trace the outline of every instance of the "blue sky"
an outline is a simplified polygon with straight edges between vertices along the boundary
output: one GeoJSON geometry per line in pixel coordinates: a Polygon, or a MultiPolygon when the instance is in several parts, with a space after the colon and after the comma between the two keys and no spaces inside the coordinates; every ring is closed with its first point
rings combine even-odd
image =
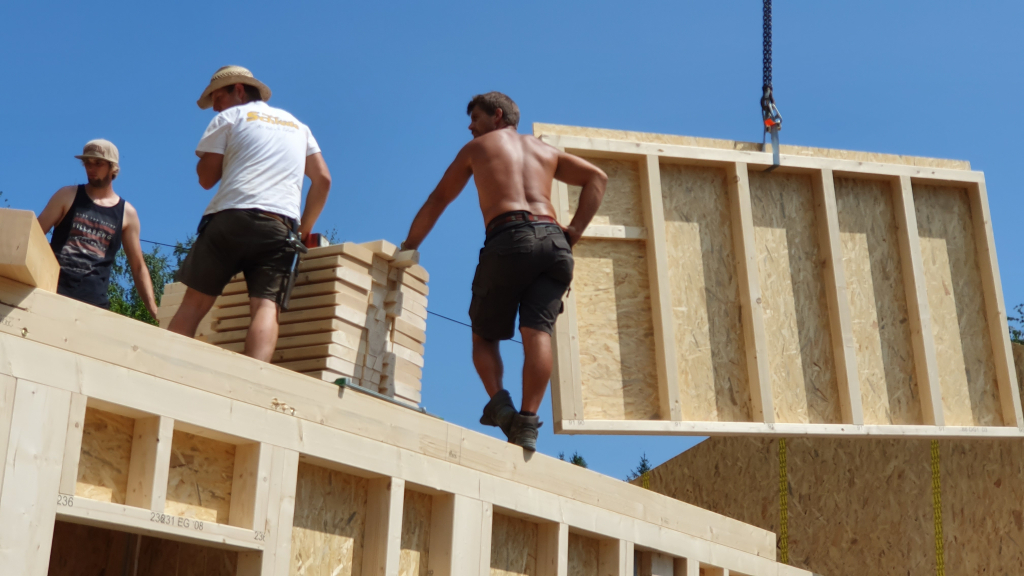
{"type": "MultiPolygon", "coordinates": [[[[247,66],[274,90],[273,104],[287,109],[312,128],[334,177],[332,196],[317,229],[335,228],[345,240],[403,239],[411,218],[462,144],[470,138],[464,104],[476,93],[497,89],[511,95],[522,108],[521,132],[543,122],[753,141],[760,141],[761,2],[400,2],[256,3],[103,3],[5,2],[0,6],[4,120],[0,149],[0,190],[12,207],[40,211],[51,194],[62,186],[83,181],[83,171],[73,157],[90,138],[107,137],[120,147],[123,168],[114,188],[140,210],[143,238],[172,243],[191,233],[211,195],[196,184],[194,147],[213,112],[199,110],[194,103],[212,73],[225,63],[247,66]]],[[[775,2],[774,83],[784,120],[783,143],[962,159],[986,175],[1007,306],[1024,302],[1018,227],[1023,201],[1012,173],[1020,171],[1021,112],[1024,3],[1015,2],[775,2]]],[[[422,247],[422,262],[431,273],[430,310],[465,320],[471,280],[483,231],[472,182],[422,247]]],[[[429,324],[423,405],[445,419],[474,429],[485,396],[471,365],[469,329],[432,317],[429,324]]],[[[542,429],[540,451],[551,454],[580,452],[595,470],[622,478],[645,452],[656,465],[694,443],[686,438],[552,436],[549,425],[542,429]]],[[[508,388],[518,397],[521,348],[505,343],[508,388]]],[[[545,401],[541,415],[550,421],[550,401],[545,401]]]]}

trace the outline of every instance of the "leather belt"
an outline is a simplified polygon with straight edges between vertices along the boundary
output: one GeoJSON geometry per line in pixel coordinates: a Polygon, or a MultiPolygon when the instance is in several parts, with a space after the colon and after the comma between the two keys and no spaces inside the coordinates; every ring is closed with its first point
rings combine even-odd
{"type": "Polygon", "coordinates": [[[544,215],[535,215],[531,213],[523,211],[518,211],[500,215],[491,220],[486,227],[486,233],[490,233],[500,226],[514,222],[540,222],[557,224],[557,221],[552,217],[544,215]]]}

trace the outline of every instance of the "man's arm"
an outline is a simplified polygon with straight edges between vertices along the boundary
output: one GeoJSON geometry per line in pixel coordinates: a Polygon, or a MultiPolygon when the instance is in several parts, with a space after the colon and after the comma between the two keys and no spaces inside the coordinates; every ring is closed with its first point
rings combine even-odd
{"type": "Polygon", "coordinates": [[[577,242],[599,208],[603,198],[608,178],[602,170],[583,159],[560,151],[555,175],[556,179],[571,185],[582,187],[577,210],[571,222],[566,228],[572,246],[577,242]]]}
{"type": "Polygon", "coordinates": [[[306,201],[300,224],[300,234],[303,242],[311,232],[326,203],[332,183],[331,176],[321,153],[317,152],[306,157],[305,168],[305,175],[310,178],[311,184],[306,197],[306,201]]]}
{"type": "Polygon", "coordinates": [[[126,203],[122,231],[122,245],[125,251],[129,265],[131,269],[136,288],[146,306],[153,318],[157,318],[157,306],[155,301],[154,290],[149,270],[145,262],[140,243],[140,221],[137,212],[131,204],[126,203]]]}
{"type": "Polygon", "coordinates": [[[48,233],[55,225],[62,221],[73,203],[77,188],[73,186],[69,186],[60,189],[53,195],[37,219],[44,233],[48,233]]]}
{"type": "Polygon", "coordinates": [[[224,154],[204,152],[198,161],[196,170],[199,180],[199,184],[206,190],[208,190],[218,183],[222,176],[224,154]]]}
{"type": "Polygon", "coordinates": [[[458,154],[415,217],[412,223],[406,239],[402,245],[403,249],[412,250],[417,249],[429,233],[447,206],[458,197],[472,175],[472,169],[466,145],[458,154]]]}

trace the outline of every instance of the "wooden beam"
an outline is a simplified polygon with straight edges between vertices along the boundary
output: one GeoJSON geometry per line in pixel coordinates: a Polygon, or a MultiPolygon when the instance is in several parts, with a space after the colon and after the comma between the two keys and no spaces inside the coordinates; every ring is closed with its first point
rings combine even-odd
{"type": "Polygon", "coordinates": [[[362,574],[366,576],[398,576],[402,533],[402,523],[405,489],[405,481],[399,478],[377,478],[369,481],[368,486],[363,551],[362,574]]]}
{"type": "Polygon", "coordinates": [[[599,576],[634,576],[633,565],[633,543],[623,540],[600,540],[599,545],[599,553],[598,572],[599,576]]]}
{"type": "MultiPolygon", "coordinates": [[[[555,430],[559,431],[562,420],[582,420],[584,416],[583,407],[581,369],[579,357],[579,342],[575,293],[571,290],[564,300],[565,310],[556,321],[554,338],[552,343],[553,357],[553,368],[551,382],[552,406],[555,430]]],[[[567,225],[570,220],[569,208],[568,187],[564,182],[553,181],[552,198],[560,224],[567,225]]]]}
{"type": "Polygon", "coordinates": [[[695,560],[680,558],[676,558],[674,562],[675,569],[675,576],[701,576],[699,562],[695,560]]]}
{"type": "Polygon", "coordinates": [[[568,576],[568,548],[569,526],[564,523],[538,523],[536,572],[537,576],[568,576]]]}
{"type": "Polygon", "coordinates": [[[981,182],[968,187],[978,261],[984,296],[986,318],[992,343],[995,368],[1004,425],[1024,428],[1020,395],[1008,331],[1007,316],[997,259],[993,232],[985,182],[981,182]]]}
{"type": "Polygon", "coordinates": [[[436,576],[486,575],[490,573],[490,550],[492,529],[493,509],[491,504],[455,494],[441,494],[433,498],[428,571],[436,576]]]}
{"type": "Polygon", "coordinates": [[[640,553],[640,559],[639,576],[675,576],[674,571],[674,559],[670,556],[656,552],[648,551],[644,551],[640,553]]]}
{"type": "Polygon", "coordinates": [[[268,493],[268,512],[265,525],[261,532],[257,531],[256,536],[266,543],[262,558],[262,575],[282,575],[290,573],[292,531],[295,508],[299,455],[297,451],[274,447],[271,457],[272,461],[270,473],[270,489],[268,493]]]}
{"type": "Polygon", "coordinates": [[[598,225],[590,224],[582,234],[582,238],[599,239],[643,240],[648,239],[648,233],[646,228],[642,227],[619,225],[598,225]]]}
{"type": "Polygon", "coordinates": [[[87,397],[78,393],[72,393],[69,415],[67,426],[64,455],[61,471],[61,476],[58,490],[60,494],[74,495],[75,491],[83,436],[87,397]]]}
{"type": "Polygon", "coordinates": [[[130,532],[164,539],[238,551],[258,551],[264,549],[264,544],[254,538],[252,531],[233,526],[167,514],[160,513],[125,505],[99,501],[82,497],[61,495],[61,500],[57,507],[57,519],[66,522],[130,532]]]}
{"type": "Polygon", "coordinates": [[[667,259],[667,247],[659,160],[656,155],[647,155],[640,163],[640,192],[648,238],[646,242],[652,321],[654,331],[656,370],[658,380],[659,402],[661,420],[682,421],[682,412],[679,394],[679,376],[677,364],[672,302],[672,292],[667,259]]]}
{"type": "Polygon", "coordinates": [[[563,432],[569,434],[624,435],[713,436],[769,436],[773,437],[802,436],[833,437],[868,436],[874,438],[975,438],[1022,438],[1022,431],[1016,427],[1000,426],[952,426],[914,425],[868,425],[785,423],[713,422],[695,421],[671,422],[656,420],[609,420],[589,419],[584,421],[568,421],[563,424],[563,432]]]}
{"type": "Polygon", "coordinates": [[[22,576],[45,576],[48,572],[53,530],[58,504],[58,490],[71,397],[70,392],[20,379],[16,384],[13,416],[7,445],[4,476],[0,491],[0,562],[4,573],[22,576]]]}
{"type": "Polygon", "coordinates": [[[420,253],[416,250],[404,250],[396,253],[393,260],[390,262],[390,266],[394,268],[407,268],[419,263],[420,253]]]}
{"type": "Polygon", "coordinates": [[[819,244],[824,260],[824,285],[830,318],[829,322],[836,370],[842,419],[844,423],[860,425],[864,423],[862,402],[856,356],[856,344],[854,340],[849,298],[844,269],[833,174],[830,169],[822,169],[812,180],[815,202],[816,217],[819,234],[819,244]]]}
{"type": "Polygon", "coordinates": [[[228,524],[251,530],[260,530],[266,521],[267,507],[267,493],[269,489],[269,480],[272,446],[262,443],[236,444],[228,524]]]}
{"type": "Polygon", "coordinates": [[[944,426],[944,416],[936,352],[932,330],[926,283],[911,180],[910,176],[903,176],[893,180],[892,191],[900,254],[914,354],[915,365],[923,422],[930,425],[944,426]]]}
{"type": "MultiPolygon", "coordinates": [[[[724,166],[737,163],[749,165],[758,168],[771,166],[773,162],[771,152],[761,152],[674,145],[661,143],[644,143],[576,136],[545,135],[541,139],[551,145],[571,153],[580,151],[589,156],[594,152],[608,152],[628,160],[650,154],[687,161],[697,164],[724,166]]],[[[785,169],[808,171],[828,169],[838,172],[861,175],[898,177],[905,176],[924,181],[960,184],[983,181],[982,172],[968,170],[907,165],[782,154],[781,163],[785,169]]]]}
{"type": "Polygon", "coordinates": [[[0,373],[0,487],[2,487],[6,468],[5,463],[6,462],[13,415],[16,387],[16,379],[12,376],[0,373]]]}
{"type": "Polygon", "coordinates": [[[135,421],[128,477],[128,490],[126,496],[126,505],[147,509],[154,512],[163,513],[165,509],[174,423],[173,419],[159,416],[143,418],[135,421]]]}
{"type": "Polygon", "coordinates": [[[33,212],[24,210],[0,209],[0,277],[5,277],[15,281],[51,292],[56,291],[60,271],[60,267],[33,212]]]}
{"type": "Polygon", "coordinates": [[[741,304],[741,320],[745,345],[748,382],[751,398],[752,421],[771,424],[775,422],[766,337],[759,279],[747,165],[738,162],[727,169],[727,176],[733,241],[737,267],[737,279],[741,304]]]}

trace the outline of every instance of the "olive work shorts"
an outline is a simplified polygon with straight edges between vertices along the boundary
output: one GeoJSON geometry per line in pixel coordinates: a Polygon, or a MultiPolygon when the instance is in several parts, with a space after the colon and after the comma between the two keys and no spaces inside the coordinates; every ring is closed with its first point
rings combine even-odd
{"type": "Polygon", "coordinates": [[[489,235],[480,253],[479,262],[472,285],[472,299],[469,311],[473,332],[487,340],[505,340],[513,337],[516,312],[520,318],[520,328],[531,328],[551,334],[557,317],[562,311],[562,298],[572,281],[574,262],[568,239],[558,224],[516,222],[501,228],[489,235]]]}
{"type": "Polygon", "coordinates": [[[276,301],[279,293],[290,272],[294,254],[288,243],[289,229],[280,221],[257,211],[247,210],[226,210],[214,214],[200,234],[182,265],[178,279],[187,286],[209,296],[219,296],[232,277],[240,271],[244,273],[249,296],[253,298],[263,298],[276,301]]]}

